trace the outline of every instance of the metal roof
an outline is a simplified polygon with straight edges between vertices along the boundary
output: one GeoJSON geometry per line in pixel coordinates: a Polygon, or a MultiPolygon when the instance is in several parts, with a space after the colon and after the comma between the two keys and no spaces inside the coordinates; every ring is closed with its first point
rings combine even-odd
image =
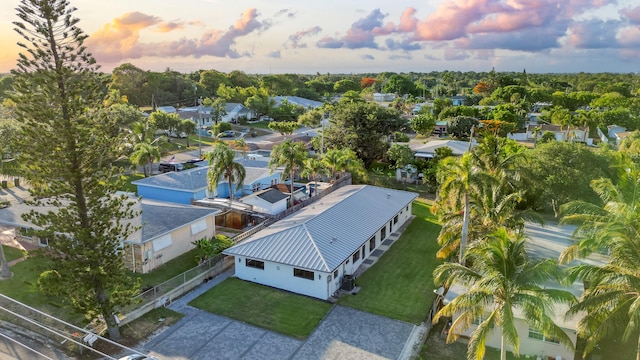
{"type": "Polygon", "coordinates": [[[238,244],[224,251],[228,255],[248,257],[254,259],[285,264],[314,271],[331,272],[362,246],[370,237],[374,235],[398,213],[416,198],[418,194],[367,185],[352,185],[340,188],[316,202],[260,231],[238,244]]]}
{"type": "MultiPolygon", "coordinates": [[[[160,188],[166,188],[178,191],[188,191],[192,192],[207,188],[207,174],[209,167],[199,167],[177,172],[169,172],[148,177],[132,182],[132,184],[160,188]]],[[[244,185],[250,185],[259,180],[269,175],[272,171],[267,168],[245,167],[246,176],[245,177],[244,185]]],[[[227,183],[224,179],[219,183],[227,183]]],[[[276,170],[275,172],[280,172],[276,170]]]]}

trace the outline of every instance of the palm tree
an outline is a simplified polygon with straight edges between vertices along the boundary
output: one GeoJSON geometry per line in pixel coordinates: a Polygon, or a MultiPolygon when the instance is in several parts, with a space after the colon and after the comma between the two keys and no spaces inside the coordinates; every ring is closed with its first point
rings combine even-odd
{"type": "Polygon", "coordinates": [[[180,124],[178,130],[178,132],[183,132],[187,134],[186,141],[186,145],[188,149],[190,146],[190,135],[194,133],[196,129],[196,123],[188,119],[184,119],[180,124]]]}
{"type": "Polygon", "coordinates": [[[211,152],[205,153],[205,157],[209,163],[209,170],[207,176],[209,191],[213,192],[217,187],[220,180],[224,178],[227,182],[229,187],[229,206],[231,206],[233,199],[233,192],[234,184],[238,190],[238,188],[242,187],[246,176],[246,171],[243,165],[234,161],[235,156],[235,152],[231,149],[223,142],[216,142],[211,152]]]}
{"type": "Polygon", "coordinates": [[[323,175],[328,175],[328,170],[325,165],[320,159],[314,157],[310,157],[305,159],[303,168],[300,175],[310,178],[314,181],[314,191],[317,196],[317,188],[318,190],[317,181],[317,177],[323,175]]]}
{"type": "MultiPolygon", "coordinates": [[[[634,163],[628,162],[621,170],[616,184],[610,179],[600,179],[592,181],[591,186],[601,199],[602,204],[593,204],[580,201],[571,202],[562,206],[561,210],[564,215],[560,223],[577,224],[578,228],[574,234],[579,240],[567,249],[561,256],[561,262],[566,263],[576,258],[583,258],[596,251],[606,251],[610,254],[606,265],[599,266],[584,264],[573,267],[572,278],[582,278],[588,285],[580,298],[580,302],[571,308],[571,313],[587,312],[578,324],[578,333],[587,340],[585,354],[591,351],[602,340],[615,335],[619,329],[624,329],[622,342],[631,341],[640,334],[640,201],[640,172],[634,163]]],[[[639,338],[635,358],[640,360],[640,340],[639,338]]]]}
{"type": "Polygon", "coordinates": [[[322,156],[322,160],[329,171],[333,179],[336,180],[338,171],[342,166],[343,155],[340,149],[330,149],[322,156]]]}
{"type": "Polygon", "coordinates": [[[574,348],[571,340],[565,332],[553,322],[550,309],[553,305],[563,303],[569,304],[575,301],[574,296],[567,291],[541,287],[546,281],[559,279],[561,274],[556,262],[551,259],[536,261],[530,259],[525,249],[525,239],[520,235],[510,235],[504,227],[491,234],[485,241],[471,244],[464,256],[466,262],[473,264],[468,268],[461,264],[448,262],[438,266],[434,272],[434,281],[448,288],[454,284],[463,286],[466,291],[444,306],[434,317],[434,322],[444,316],[455,317],[446,342],[456,341],[457,335],[467,330],[475,320],[482,320],[473,332],[468,345],[467,360],[483,359],[485,352],[485,344],[490,331],[498,328],[501,333],[501,359],[506,360],[506,345],[510,345],[517,356],[519,349],[519,340],[514,313],[516,309],[521,310],[530,326],[557,340],[566,347],[574,348]]]}
{"type": "Polygon", "coordinates": [[[142,166],[144,175],[146,177],[152,174],[152,165],[155,161],[159,161],[161,156],[160,151],[160,147],[152,142],[146,141],[138,143],[134,146],[133,152],[130,156],[130,160],[132,164],[142,166]],[[147,172],[147,165],[150,168],[147,172]]]}
{"type": "Polygon", "coordinates": [[[288,175],[290,180],[291,194],[291,201],[293,201],[294,186],[294,180],[296,171],[303,167],[304,161],[308,156],[308,152],[303,143],[298,141],[286,140],[285,141],[275,146],[274,147],[271,154],[271,158],[269,162],[269,167],[273,169],[277,167],[284,167],[283,176],[282,174],[283,179],[288,175]]]}
{"type": "Polygon", "coordinates": [[[241,151],[243,158],[245,157],[246,153],[250,148],[248,144],[246,142],[244,138],[238,138],[233,140],[232,145],[235,150],[237,150],[241,151]]]}

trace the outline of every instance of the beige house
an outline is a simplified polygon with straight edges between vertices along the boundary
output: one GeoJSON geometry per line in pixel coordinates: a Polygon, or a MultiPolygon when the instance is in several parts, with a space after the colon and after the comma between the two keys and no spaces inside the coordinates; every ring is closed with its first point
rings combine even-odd
{"type": "MultiPolygon", "coordinates": [[[[148,200],[136,200],[140,216],[130,221],[139,229],[128,238],[122,242],[125,264],[130,270],[140,273],[147,273],[195,247],[192,242],[205,237],[209,238],[215,236],[215,216],[221,211],[216,209],[148,200]]],[[[0,210],[0,224],[15,227],[16,238],[43,247],[48,246],[48,239],[30,235],[29,230],[37,227],[24,220],[21,216],[35,208],[25,204],[16,204],[0,210]]],[[[53,208],[38,208],[38,211],[56,210],[53,208]]]]}
{"type": "MultiPolygon", "coordinates": [[[[535,359],[541,359],[574,360],[575,350],[567,348],[550,338],[545,337],[541,332],[529,325],[520,309],[516,308],[514,312],[516,327],[520,343],[519,348],[520,354],[535,359]]],[[[531,258],[550,258],[557,259],[560,255],[572,241],[570,239],[575,227],[571,226],[561,226],[550,224],[543,226],[535,224],[527,224],[525,230],[528,237],[527,250],[531,258]]],[[[553,310],[553,320],[569,337],[575,346],[577,338],[576,331],[578,322],[580,318],[579,314],[570,318],[564,317],[568,309],[567,305],[557,305],[553,310]]],[[[550,283],[544,285],[548,288],[560,288],[571,292],[576,298],[580,296],[584,289],[584,285],[577,281],[570,286],[562,286],[550,283]]],[[[444,296],[443,303],[448,303],[466,290],[463,286],[453,285],[444,296]]],[[[494,329],[490,334],[486,342],[486,346],[498,349],[501,347],[501,337],[500,332],[494,329]]],[[[601,265],[606,262],[606,258],[598,254],[594,254],[585,259],[570,264],[586,263],[594,265],[601,265]]],[[[470,338],[478,324],[473,324],[470,328],[458,335],[462,338],[470,338]]],[[[506,350],[511,352],[511,347],[506,350]]]]}

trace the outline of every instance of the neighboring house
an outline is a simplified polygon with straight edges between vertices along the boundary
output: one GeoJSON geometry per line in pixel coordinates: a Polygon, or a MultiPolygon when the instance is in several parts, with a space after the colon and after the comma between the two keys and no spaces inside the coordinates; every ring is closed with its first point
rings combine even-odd
{"type": "Polygon", "coordinates": [[[396,180],[400,182],[409,183],[415,183],[418,179],[418,174],[416,166],[411,164],[407,164],[404,168],[396,168],[396,180]]]}
{"type": "MultiPolygon", "coordinates": [[[[307,186],[298,184],[294,182],[293,191],[293,198],[294,204],[304,201],[308,198],[307,186]]],[[[292,196],[291,195],[291,187],[290,183],[279,183],[272,185],[272,188],[282,193],[288,197],[292,196]]]]}
{"type": "MultiPolygon", "coordinates": [[[[522,356],[544,359],[550,359],[574,360],[574,350],[566,348],[553,339],[547,338],[538,330],[529,326],[520,308],[514,310],[515,323],[520,342],[519,351],[522,356]]],[[[571,236],[576,227],[572,226],[559,226],[547,223],[544,227],[536,224],[526,224],[525,231],[529,238],[527,242],[527,250],[532,258],[537,259],[549,258],[557,259],[567,246],[572,243],[571,236]]],[[[576,341],[576,330],[580,315],[564,319],[567,311],[567,305],[557,305],[553,310],[553,321],[564,330],[575,345],[576,341]]],[[[568,287],[563,287],[558,284],[544,284],[548,288],[561,288],[571,292],[578,298],[585,288],[581,282],[576,282],[568,287]]],[[[464,293],[465,288],[459,285],[453,285],[446,294],[443,300],[445,304],[451,301],[460,294],[464,293]]],[[[492,331],[487,339],[486,346],[497,348],[501,348],[501,337],[499,331],[492,331]]],[[[606,261],[602,255],[597,254],[580,261],[575,261],[569,265],[574,265],[581,262],[596,265],[603,265],[606,261]]],[[[466,331],[460,334],[460,337],[468,339],[476,328],[478,324],[474,324],[466,331]]]]}
{"type": "Polygon", "coordinates": [[[450,98],[452,102],[453,106],[460,106],[465,105],[465,103],[467,100],[467,96],[459,95],[455,96],[453,96],[450,98]]]}
{"type": "MultiPolygon", "coordinates": [[[[434,141],[429,141],[425,144],[419,143],[409,143],[410,148],[414,153],[415,158],[433,158],[435,155],[435,150],[442,147],[448,147],[452,150],[454,155],[460,156],[469,150],[469,141],[447,140],[432,140],[434,141]]],[[[475,146],[475,142],[472,144],[475,146]]]]}
{"type": "Polygon", "coordinates": [[[619,133],[626,132],[626,128],[622,126],[614,125],[608,125],[607,128],[607,135],[609,139],[614,139],[616,138],[616,134],[619,133]]]}
{"type": "Polygon", "coordinates": [[[171,106],[158,106],[160,107],[156,107],[156,111],[161,111],[167,113],[176,113],[177,111],[175,107],[171,106]]]}
{"type": "Polygon", "coordinates": [[[276,215],[286,210],[289,196],[273,188],[262,190],[244,197],[239,200],[240,202],[251,205],[253,211],[271,215],[276,215]]]}
{"type": "MultiPolygon", "coordinates": [[[[137,186],[137,191],[138,195],[146,199],[153,199],[163,201],[186,204],[190,204],[194,201],[203,199],[209,197],[216,197],[229,198],[229,188],[228,183],[225,179],[220,181],[213,194],[208,193],[208,188],[207,175],[209,167],[198,167],[178,172],[170,172],[145,178],[132,182],[132,184],[137,186]]],[[[245,166],[246,175],[243,188],[235,189],[234,197],[238,198],[245,195],[264,189],[268,188],[274,184],[278,183],[281,176],[281,172],[277,170],[273,171],[267,168],[245,166]]]]}
{"type": "MultiPolygon", "coordinates": [[[[133,272],[146,273],[162,265],[168,261],[194,248],[192,242],[205,237],[209,238],[215,235],[215,217],[220,211],[216,209],[158,202],[143,199],[137,200],[135,209],[141,212],[138,217],[128,222],[140,228],[127,239],[122,242],[125,264],[133,272]]],[[[22,219],[22,215],[27,213],[34,208],[25,204],[17,204],[0,210],[0,223],[16,227],[16,236],[23,240],[44,247],[48,246],[48,239],[43,239],[30,235],[28,230],[38,227],[22,219]]],[[[38,207],[38,211],[55,210],[54,208],[44,209],[38,207]]]]}
{"type": "Polygon", "coordinates": [[[252,235],[240,243],[222,252],[235,257],[235,274],[238,278],[325,300],[340,289],[343,276],[352,276],[360,265],[394,232],[411,218],[412,202],[418,194],[366,185],[350,185],[338,189],[314,203],[252,235]]]}
{"type": "Polygon", "coordinates": [[[193,242],[203,238],[210,238],[215,236],[215,216],[221,212],[217,209],[195,206],[174,204],[142,199],[140,203],[141,216],[133,223],[141,228],[123,242],[125,265],[134,272],[147,273],[163,265],[168,261],[177,257],[196,247],[193,242]]]}
{"type": "Polygon", "coordinates": [[[323,102],[308,99],[296,96],[274,96],[273,98],[275,101],[275,107],[278,108],[281,104],[283,100],[287,100],[289,104],[294,104],[292,105],[300,106],[306,109],[314,109],[319,107],[323,105],[323,102]]]}
{"type": "Polygon", "coordinates": [[[534,129],[540,128],[540,132],[538,134],[538,140],[547,131],[554,133],[556,141],[567,141],[587,143],[591,143],[591,139],[589,139],[589,127],[578,127],[563,129],[560,125],[552,124],[529,124],[526,128],[526,135],[527,139],[534,140],[534,129]]]}
{"type": "Polygon", "coordinates": [[[531,109],[533,113],[541,113],[543,109],[547,108],[548,107],[552,107],[553,105],[552,103],[546,102],[537,102],[533,104],[531,109]]]}
{"type": "Polygon", "coordinates": [[[221,120],[224,122],[237,123],[241,118],[248,119],[252,118],[257,116],[254,111],[247,109],[243,104],[237,103],[226,103],[226,115],[223,116],[221,120]]]}
{"type": "Polygon", "coordinates": [[[373,101],[380,102],[389,102],[395,100],[396,96],[395,94],[391,93],[373,93],[373,101]]]}
{"type": "Polygon", "coordinates": [[[439,137],[443,137],[447,135],[447,122],[448,121],[445,120],[441,121],[436,121],[436,123],[434,129],[432,133],[438,135],[439,137]]]}

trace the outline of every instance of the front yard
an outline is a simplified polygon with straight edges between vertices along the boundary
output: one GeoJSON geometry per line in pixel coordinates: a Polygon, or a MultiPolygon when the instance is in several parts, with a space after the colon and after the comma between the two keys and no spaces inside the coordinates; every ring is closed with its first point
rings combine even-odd
{"type": "Polygon", "coordinates": [[[229,278],[189,303],[194,307],[268,329],[300,339],[306,338],[320,322],[333,305],[329,303],[322,301],[234,278],[229,278]]]}
{"type": "Polygon", "coordinates": [[[423,201],[414,201],[413,206],[413,213],[416,217],[400,237],[382,257],[377,263],[356,280],[356,285],[362,288],[356,295],[345,295],[341,297],[338,303],[365,311],[392,318],[416,324],[423,323],[435,298],[432,276],[433,271],[437,265],[435,254],[439,248],[436,239],[441,228],[429,211],[430,203],[423,201]]]}

